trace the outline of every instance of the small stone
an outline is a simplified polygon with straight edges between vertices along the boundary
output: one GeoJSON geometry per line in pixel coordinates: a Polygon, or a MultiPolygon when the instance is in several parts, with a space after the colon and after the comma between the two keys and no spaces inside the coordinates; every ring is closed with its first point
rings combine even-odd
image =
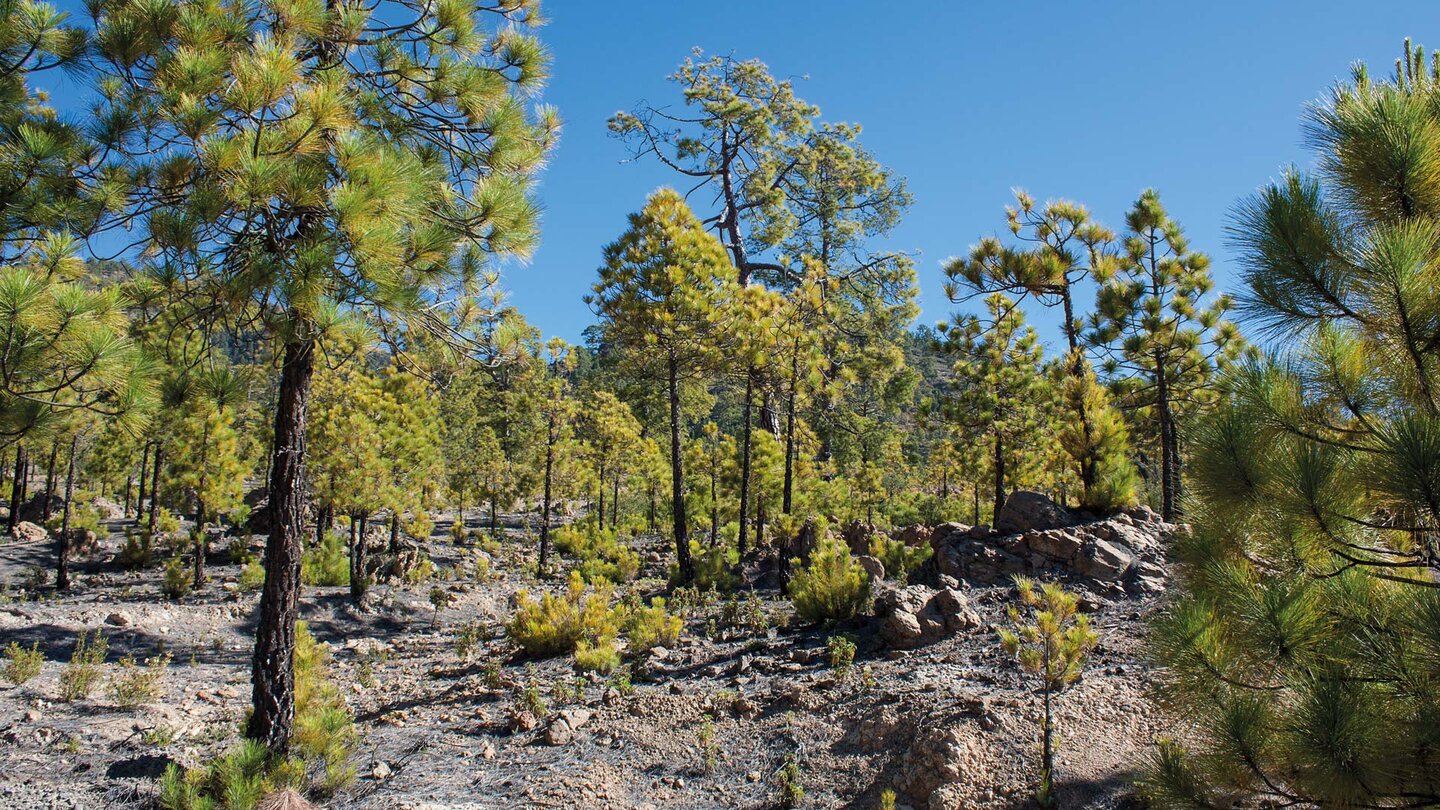
{"type": "Polygon", "coordinates": [[[487,760],[494,760],[497,754],[495,747],[491,742],[487,741],[481,751],[481,756],[487,760]]]}
{"type": "Polygon", "coordinates": [[[391,777],[393,772],[386,762],[381,761],[375,764],[370,773],[371,777],[377,781],[382,781],[391,777]]]}
{"type": "Polygon", "coordinates": [[[23,716],[23,722],[32,723],[38,722],[42,719],[42,715],[37,711],[32,709],[25,712],[23,716]]]}
{"type": "Polygon", "coordinates": [[[754,770],[747,772],[746,777],[747,781],[754,783],[760,781],[762,777],[761,772],[754,770]]]}
{"type": "Polygon", "coordinates": [[[132,622],[131,618],[126,612],[112,612],[105,618],[105,623],[110,625],[122,627],[129,626],[132,622]]]}

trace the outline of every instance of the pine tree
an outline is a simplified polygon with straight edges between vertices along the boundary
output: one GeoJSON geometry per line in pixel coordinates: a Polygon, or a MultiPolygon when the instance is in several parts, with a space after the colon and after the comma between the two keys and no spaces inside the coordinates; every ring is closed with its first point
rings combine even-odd
{"type": "Polygon", "coordinates": [[[642,212],[630,216],[630,229],[605,250],[605,265],[588,301],[605,322],[606,334],[618,349],[646,368],[651,378],[664,381],[668,409],[671,515],[679,575],[687,583],[695,576],[689,549],[689,524],[685,501],[682,438],[688,430],[681,408],[681,383],[686,378],[706,378],[724,368],[735,348],[736,292],[720,242],[708,234],[681,197],[674,190],[663,189],[652,194],[642,212]]]}
{"type": "Polygon", "coordinates": [[[1055,695],[1079,678],[1088,655],[1098,642],[1098,636],[1091,628],[1088,616],[1078,612],[1078,598],[1055,583],[1038,583],[1023,577],[1016,577],[1017,604],[1010,605],[1006,614],[1012,627],[999,629],[1002,647],[1008,655],[1015,657],[1022,670],[1039,679],[1042,698],[1042,754],[1041,781],[1036,797],[1041,807],[1053,807],[1055,803],[1053,792],[1055,728],[1053,705],[1055,695]]]}
{"type": "Polygon", "coordinates": [[[1161,665],[1164,705],[1188,719],[1189,734],[1162,744],[1144,786],[1153,806],[1164,808],[1226,807],[1235,802],[1324,807],[1419,807],[1440,804],[1440,545],[1440,401],[1435,394],[1440,377],[1440,170],[1440,62],[1429,64],[1409,44],[1389,81],[1374,81],[1363,66],[1309,112],[1309,130],[1319,151],[1318,178],[1292,170],[1241,204],[1234,229],[1244,262],[1248,309],[1271,331],[1284,354],[1241,365],[1226,382],[1233,395],[1194,437],[1188,509],[1194,535],[1177,544],[1179,593],[1155,626],[1150,650],[1161,665]]]}
{"type": "Polygon", "coordinates": [[[1112,406],[1108,392],[1102,387],[1088,361],[1076,352],[1066,359],[1065,366],[1071,369],[1079,367],[1081,372],[1064,374],[1061,384],[1062,414],[1088,414],[1088,423],[1061,418],[1058,441],[1068,455],[1080,463],[1079,479],[1082,485],[1080,506],[1093,511],[1106,512],[1134,504],[1140,478],[1129,456],[1128,431],[1118,411],[1112,406]]]}
{"type": "Polygon", "coordinates": [[[281,362],[268,501],[272,519],[253,668],[253,709],[246,735],[283,754],[293,733],[295,624],[300,576],[306,416],[319,336],[336,307],[361,307],[400,329],[417,319],[434,326],[426,293],[475,280],[489,253],[524,253],[534,241],[535,207],[528,197],[528,180],[553,141],[554,117],[525,110],[521,98],[544,80],[547,58],[529,29],[537,20],[534,1],[462,8],[403,0],[388,0],[368,6],[291,2],[221,6],[189,0],[103,0],[94,5],[97,49],[111,122],[127,122],[126,151],[145,165],[144,219],[153,266],[188,278],[180,308],[195,319],[252,319],[279,343],[281,362]]]}
{"type": "Polygon", "coordinates": [[[240,453],[240,444],[235,425],[235,409],[245,392],[239,378],[224,366],[203,370],[195,374],[173,422],[167,482],[171,489],[182,494],[194,505],[193,554],[193,587],[199,589],[204,585],[207,548],[206,522],[214,516],[228,512],[241,504],[246,464],[240,453]]]}
{"type": "MultiPolygon", "coordinates": [[[[1006,246],[996,237],[984,237],[965,259],[953,259],[945,264],[947,297],[959,303],[975,295],[999,292],[1017,296],[1019,301],[1034,300],[1044,306],[1062,308],[1062,328],[1067,346],[1067,374],[1078,379],[1085,377],[1087,365],[1081,349],[1082,323],[1075,309],[1076,288],[1087,279],[1108,277],[1116,262],[1113,232],[1093,220],[1086,207],[1067,200],[1054,200],[1038,206],[1032,195],[1016,190],[1016,206],[1006,208],[1008,227],[1020,246],[1006,246]]],[[[1065,400],[1077,409],[1068,414],[1083,435],[1069,446],[1082,451],[1103,447],[1107,439],[1095,433],[1114,423],[1114,414],[1085,410],[1094,397],[1072,396],[1065,400]]],[[[1103,460],[1092,456],[1074,456],[1075,463],[1085,497],[1107,486],[1096,477],[1104,473],[1103,460]]]]}
{"type": "Polygon", "coordinates": [[[988,319],[971,316],[952,324],[940,324],[943,351],[955,358],[950,399],[944,406],[946,415],[966,434],[987,436],[992,482],[992,514],[998,515],[1014,482],[1025,480],[1042,430],[1044,402],[1055,394],[1042,370],[1043,350],[1034,329],[1025,324],[1024,317],[1014,301],[997,292],[986,299],[988,319]]]}
{"type": "Polygon", "coordinates": [[[1228,296],[1210,296],[1212,285],[1208,255],[1191,250],[1179,224],[1170,217],[1154,190],[1145,190],[1128,213],[1124,249],[1115,265],[1096,274],[1102,285],[1097,297],[1097,311],[1091,315],[1091,341],[1100,345],[1106,356],[1105,373],[1117,381],[1118,394],[1139,422],[1152,426],[1158,448],[1162,518],[1173,522],[1179,508],[1181,491],[1181,426],[1187,418],[1216,399],[1215,372],[1227,366],[1244,348],[1236,327],[1222,318],[1232,305],[1228,296]]]}
{"type": "MultiPolygon", "coordinates": [[[[584,438],[586,450],[593,468],[597,485],[596,505],[597,525],[603,525],[605,521],[608,487],[611,507],[618,515],[618,501],[622,478],[641,439],[642,428],[629,406],[609,391],[597,390],[589,394],[580,413],[580,435],[584,438]]],[[[615,519],[610,524],[615,529],[615,519]]]]}

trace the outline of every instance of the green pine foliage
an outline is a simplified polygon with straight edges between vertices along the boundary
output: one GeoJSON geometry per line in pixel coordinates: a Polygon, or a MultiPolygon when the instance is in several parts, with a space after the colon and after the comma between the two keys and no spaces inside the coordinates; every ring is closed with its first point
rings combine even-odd
{"type": "Polygon", "coordinates": [[[1188,514],[1194,534],[1178,545],[1180,593],[1155,624],[1150,648],[1161,669],[1164,705],[1188,719],[1191,734],[1162,743],[1142,784],[1153,807],[1210,808],[1233,801],[1328,807],[1417,807],[1440,802],[1434,775],[1440,771],[1440,593],[1436,587],[1436,528],[1440,523],[1440,430],[1436,344],[1440,339],[1440,101],[1440,70],[1407,44],[1394,76],[1377,81],[1363,66],[1308,113],[1311,138],[1318,150],[1318,176],[1289,172],[1242,204],[1236,226],[1249,292],[1245,306],[1279,338],[1285,354],[1243,364],[1225,379],[1232,398],[1195,434],[1188,514]]]}
{"type": "Polygon", "coordinates": [[[515,611],[505,626],[507,637],[530,656],[545,657],[573,653],[582,640],[593,645],[605,638],[613,639],[618,633],[616,618],[609,607],[613,590],[609,583],[600,580],[590,589],[578,572],[572,572],[562,593],[545,592],[537,602],[525,589],[517,594],[515,611]]]}
{"type": "Polygon", "coordinates": [[[1081,482],[1080,505],[1089,510],[1107,512],[1134,505],[1140,481],[1138,472],[1130,457],[1128,430],[1118,410],[1111,405],[1109,394],[1100,384],[1088,362],[1077,353],[1067,360],[1067,366],[1080,368],[1080,372],[1066,375],[1061,382],[1062,412],[1075,417],[1061,424],[1058,443],[1080,468],[1079,478],[1081,482]]]}
{"type": "Polygon", "coordinates": [[[788,590],[798,618],[807,623],[832,623],[856,617],[867,609],[870,601],[872,584],[867,573],[854,558],[845,542],[837,536],[828,534],[818,543],[807,564],[796,558],[791,563],[797,570],[788,590]]]}

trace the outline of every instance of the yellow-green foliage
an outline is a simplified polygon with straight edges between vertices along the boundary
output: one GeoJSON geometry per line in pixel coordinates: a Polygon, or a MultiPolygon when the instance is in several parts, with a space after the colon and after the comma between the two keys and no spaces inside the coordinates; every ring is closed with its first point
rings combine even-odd
{"type": "Polygon", "coordinates": [[[237,587],[240,592],[250,592],[258,590],[263,586],[265,573],[262,565],[254,560],[244,564],[240,572],[237,583],[237,587]]]}
{"type": "Polygon", "coordinates": [[[70,702],[88,697],[101,676],[101,670],[108,648],[108,640],[99,630],[92,636],[83,631],[78,638],[69,663],[62,672],[60,677],[61,699],[70,702]]]}
{"type": "Polygon", "coordinates": [[[595,672],[607,674],[613,671],[619,666],[620,656],[613,637],[604,637],[593,642],[583,639],[578,642],[575,651],[575,668],[582,672],[595,672]]]}
{"type": "Polygon", "coordinates": [[[45,657],[38,649],[38,642],[34,642],[29,649],[24,648],[17,642],[12,641],[5,649],[6,663],[4,669],[4,677],[11,683],[17,685],[23,684],[39,674],[45,657]]]}
{"type": "MultiPolygon", "coordinates": [[[[699,541],[693,540],[689,542],[694,570],[693,586],[702,591],[712,590],[722,592],[734,590],[738,583],[735,571],[739,561],[738,551],[723,540],[719,546],[702,545],[699,541]]],[[[671,572],[672,583],[678,581],[678,568],[671,572]]]]}
{"type": "Polygon", "coordinates": [[[1083,488],[1080,504],[1087,509],[1105,511],[1133,505],[1139,485],[1139,475],[1129,456],[1130,448],[1127,429],[1121,416],[1088,363],[1072,355],[1066,362],[1079,364],[1082,373],[1068,375],[1062,385],[1064,404],[1072,416],[1059,431],[1059,442],[1079,466],[1083,488]]]}
{"type": "Polygon", "coordinates": [[[791,598],[799,619],[809,622],[830,622],[853,618],[865,609],[869,600],[871,587],[868,574],[852,556],[847,545],[835,535],[826,535],[818,544],[806,566],[798,558],[791,561],[798,570],[790,585],[791,598]]]}
{"type": "Polygon", "coordinates": [[[150,534],[145,531],[127,529],[125,535],[125,541],[118,555],[118,561],[122,567],[131,570],[147,567],[154,562],[154,544],[150,534]]]}
{"type": "Polygon", "coordinates": [[[586,582],[595,582],[602,579],[612,582],[624,582],[633,579],[639,571],[639,555],[618,537],[617,532],[603,527],[592,521],[558,527],[552,534],[557,548],[580,561],[579,569],[586,582]]]}
{"type": "Polygon", "coordinates": [[[118,707],[129,708],[151,702],[160,697],[163,676],[172,659],[169,655],[154,656],[146,661],[143,666],[137,663],[133,655],[126,655],[118,661],[118,670],[111,675],[109,689],[112,699],[118,707]]]}
{"type": "Polygon", "coordinates": [[[164,569],[164,575],[161,587],[163,594],[170,599],[179,600],[189,593],[194,582],[189,569],[182,557],[177,555],[168,560],[164,569]]]}
{"type": "Polygon", "coordinates": [[[898,582],[906,582],[909,574],[932,556],[933,550],[928,544],[911,548],[902,541],[890,538],[882,534],[877,534],[872,537],[870,545],[870,554],[882,562],[887,577],[898,582]]]}
{"type": "Polygon", "coordinates": [[[337,532],[328,532],[322,542],[307,549],[302,559],[302,579],[306,585],[319,586],[339,586],[348,585],[350,581],[349,559],[344,536],[337,532]]]}
{"type": "Polygon", "coordinates": [[[631,650],[637,654],[646,652],[658,646],[674,646],[683,627],[683,621],[680,616],[669,614],[666,610],[664,598],[655,597],[649,607],[640,607],[631,612],[627,626],[631,650]]]}
{"type": "Polygon", "coordinates": [[[353,719],[328,675],[329,649],[316,643],[303,622],[297,623],[295,656],[296,694],[295,734],[289,758],[276,759],[261,742],[248,740],[203,767],[183,770],[172,763],[162,777],[159,801],[163,810],[253,810],[265,796],[287,789],[330,795],[354,778],[354,768],[348,763],[355,739],[353,719]]]}
{"type": "Polygon", "coordinates": [[[528,654],[538,656],[552,656],[573,652],[581,640],[593,641],[616,634],[615,617],[608,607],[613,589],[607,581],[599,580],[587,594],[586,583],[579,572],[572,570],[564,594],[545,593],[537,603],[524,589],[517,594],[517,607],[506,627],[507,636],[528,654]]]}

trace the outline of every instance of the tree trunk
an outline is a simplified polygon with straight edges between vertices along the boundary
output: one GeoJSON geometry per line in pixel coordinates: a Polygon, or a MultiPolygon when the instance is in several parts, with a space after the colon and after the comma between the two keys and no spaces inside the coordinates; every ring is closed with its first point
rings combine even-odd
{"type": "Polygon", "coordinates": [[[555,447],[556,415],[552,412],[547,423],[546,449],[542,504],[542,520],[541,525],[538,570],[541,577],[546,575],[548,559],[553,468],[555,447]]]}
{"type": "MultiPolygon", "coordinates": [[[[315,358],[315,340],[310,337],[293,337],[286,342],[274,427],[274,448],[269,485],[270,532],[265,553],[265,573],[252,667],[252,712],[245,736],[263,742],[276,756],[288,753],[295,720],[295,687],[293,661],[301,579],[301,546],[307,411],[315,358]]],[[[297,332],[307,325],[295,323],[297,332]]]]}
{"type": "Polygon", "coordinates": [[[1165,359],[1160,352],[1155,352],[1156,372],[1155,376],[1157,415],[1159,425],[1161,452],[1161,479],[1162,501],[1161,516],[1167,522],[1174,522],[1178,509],[1179,482],[1178,447],[1172,410],[1168,376],[1165,371],[1165,359]]]}
{"type": "Polygon", "coordinates": [[[203,497],[197,496],[197,502],[195,516],[193,586],[196,590],[202,589],[205,579],[205,559],[207,551],[207,536],[205,530],[205,506],[203,497]]]}
{"type": "Polygon", "coordinates": [[[995,436],[994,451],[994,499],[992,519],[992,524],[997,519],[1003,509],[1006,494],[1005,489],[1005,463],[1002,439],[998,431],[995,436]]]}
{"type": "Polygon", "coordinates": [[[739,504],[739,527],[738,550],[739,556],[743,561],[748,549],[748,518],[750,487],[752,418],[754,371],[753,367],[747,370],[745,394],[744,398],[741,452],[742,456],[739,504]]]}
{"type": "Polygon", "coordinates": [[[668,393],[670,417],[671,484],[673,528],[680,582],[687,585],[694,580],[694,569],[688,542],[688,526],[683,487],[683,461],[681,449],[681,418],[678,364],[672,352],[668,364],[668,393]]]}
{"type": "Polygon", "coordinates": [[[611,520],[610,522],[612,531],[618,530],[618,510],[620,479],[620,474],[618,470],[614,477],[613,481],[611,505],[611,520]]]}
{"type": "Polygon", "coordinates": [[[23,496],[23,486],[26,464],[25,458],[26,454],[23,444],[17,444],[16,457],[12,485],[10,511],[7,521],[7,532],[13,536],[17,525],[23,496]]]}
{"type": "Polygon", "coordinates": [[[490,505],[490,527],[492,538],[498,538],[499,531],[498,528],[498,496],[492,496],[489,501],[490,505]]]}
{"type": "Polygon", "coordinates": [[[973,506],[973,525],[979,525],[980,521],[980,492],[979,481],[972,482],[973,506]]]}
{"type": "Polygon", "coordinates": [[[126,518],[130,517],[131,511],[131,497],[133,493],[134,479],[134,473],[128,473],[122,502],[123,506],[122,512],[122,516],[126,518]]]}
{"type": "Polygon", "coordinates": [[[155,535],[159,502],[158,497],[158,489],[163,456],[163,446],[157,443],[155,451],[152,471],[151,494],[148,517],[148,531],[153,539],[155,535]]]}
{"type": "Polygon", "coordinates": [[[70,522],[73,496],[75,459],[79,436],[72,436],[70,445],[66,476],[65,499],[61,528],[58,541],[57,567],[56,590],[68,590],[70,583],[68,566],[71,549],[70,522]]]}
{"type": "Polygon", "coordinates": [[[605,508],[606,482],[602,471],[597,475],[598,503],[598,518],[596,523],[597,527],[603,527],[605,520],[606,509],[605,508]]]}
{"type": "Polygon", "coordinates": [[[794,474],[796,406],[799,371],[799,337],[796,336],[792,357],[790,381],[786,404],[784,477],[782,505],[782,514],[791,515],[793,506],[793,486],[794,474]]]}
{"type": "Polygon", "coordinates": [[[398,507],[391,510],[390,525],[390,531],[388,549],[391,554],[398,554],[400,551],[400,520],[398,507]]]}
{"type": "Polygon", "coordinates": [[[151,445],[147,442],[142,447],[142,463],[139,481],[138,494],[135,503],[135,511],[137,522],[144,513],[145,506],[146,488],[149,476],[150,450],[151,445]]]}
{"type": "Polygon", "coordinates": [[[350,594],[352,603],[358,607],[363,605],[364,598],[368,588],[366,565],[366,534],[368,515],[363,513],[357,513],[351,515],[350,549],[350,594]]]}
{"type": "Polygon", "coordinates": [[[710,485],[711,509],[710,520],[711,524],[710,539],[710,544],[712,548],[718,547],[718,476],[717,465],[711,464],[710,485]]]}
{"type": "Polygon", "coordinates": [[[41,518],[41,525],[47,524],[52,516],[52,507],[55,488],[55,475],[59,449],[59,443],[54,441],[47,463],[41,518]]]}

